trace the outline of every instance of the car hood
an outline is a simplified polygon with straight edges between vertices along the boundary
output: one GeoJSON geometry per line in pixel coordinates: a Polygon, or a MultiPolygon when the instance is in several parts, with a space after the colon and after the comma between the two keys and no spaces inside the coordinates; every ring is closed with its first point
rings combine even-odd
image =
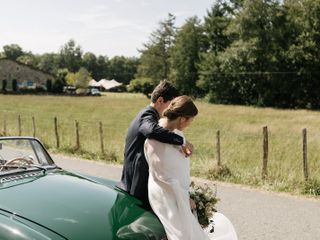
{"type": "Polygon", "coordinates": [[[85,239],[149,239],[147,235],[158,233],[162,235],[163,229],[159,229],[159,224],[154,215],[137,206],[139,202],[135,199],[111,186],[108,186],[81,176],[60,170],[54,170],[31,178],[18,180],[0,184],[0,208],[4,211],[9,212],[31,223],[36,224],[53,232],[57,233],[67,239],[74,239],[78,240],[85,239]],[[128,236],[137,234],[136,225],[140,225],[140,231],[143,236],[137,236],[137,238],[130,238],[128,236]],[[141,222],[141,216],[146,216],[144,221],[141,222]],[[146,228],[151,221],[150,226],[146,228]]]}

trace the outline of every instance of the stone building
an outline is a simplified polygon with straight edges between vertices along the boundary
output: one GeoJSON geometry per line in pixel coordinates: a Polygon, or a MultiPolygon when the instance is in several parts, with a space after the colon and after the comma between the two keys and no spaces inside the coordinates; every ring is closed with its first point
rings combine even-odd
{"type": "Polygon", "coordinates": [[[41,90],[50,91],[52,87],[55,80],[54,76],[37,69],[25,64],[12,60],[5,58],[0,58],[0,91],[5,92],[14,92],[22,90],[41,90]]]}

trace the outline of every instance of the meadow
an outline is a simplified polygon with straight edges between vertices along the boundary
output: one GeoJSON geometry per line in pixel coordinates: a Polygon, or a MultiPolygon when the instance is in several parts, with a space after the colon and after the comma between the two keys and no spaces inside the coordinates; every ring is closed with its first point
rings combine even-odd
{"type": "MultiPolygon", "coordinates": [[[[319,151],[320,141],[320,112],[305,110],[286,110],[243,106],[221,105],[210,104],[202,101],[195,101],[199,109],[199,114],[185,133],[189,141],[193,143],[195,151],[190,160],[191,168],[191,174],[194,176],[256,186],[273,191],[282,191],[300,194],[320,195],[320,155],[319,151]],[[269,134],[269,152],[268,175],[265,180],[261,180],[262,156],[262,143],[263,139],[262,130],[263,126],[268,126],[269,134]],[[307,128],[308,151],[309,181],[304,181],[302,154],[302,128],[307,128]],[[221,159],[223,166],[230,171],[217,172],[215,167],[216,163],[216,133],[219,129],[221,140],[221,159]]],[[[150,102],[145,96],[138,94],[116,93],[104,93],[102,97],[43,96],[29,95],[0,95],[0,135],[4,133],[4,122],[6,122],[6,135],[18,135],[18,116],[21,115],[21,135],[33,136],[32,117],[34,117],[36,125],[36,136],[43,142],[50,152],[61,152],[65,154],[75,154],[85,158],[111,162],[119,164],[123,163],[123,151],[126,132],[131,121],[137,113],[150,102]],[[75,149],[75,121],[79,121],[80,143],[80,149],[75,149]],[[54,128],[54,117],[58,118],[58,128],[60,140],[60,146],[57,150],[54,128]],[[99,131],[99,122],[102,122],[105,152],[101,154],[99,131]]]]}

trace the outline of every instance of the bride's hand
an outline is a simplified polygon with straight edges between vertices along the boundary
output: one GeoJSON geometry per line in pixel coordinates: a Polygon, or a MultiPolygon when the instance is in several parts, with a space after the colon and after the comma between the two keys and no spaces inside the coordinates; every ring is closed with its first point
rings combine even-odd
{"type": "Polygon", "coordinates": [[[191,198],[189,198],[190,207],[192,210],[196,209],[196,205],[195,201],[191,198]]]}
{"type": "Polygon", "coordinates": [[[188,156],[192,155],[193,150],[193,146],[190,142],[186,141],[186,144],[181,146],[182,153],[186,156],[184,157],[190,157],[188,156]]]}

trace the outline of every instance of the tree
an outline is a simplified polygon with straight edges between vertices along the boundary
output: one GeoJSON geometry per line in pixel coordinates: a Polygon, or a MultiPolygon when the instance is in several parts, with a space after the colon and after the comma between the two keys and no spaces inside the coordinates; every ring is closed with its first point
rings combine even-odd
{"type": "Polygon", "coordinates": [[[75,83],[74,81],[74,85],[76,88],[85,89],[88,87],[89,82],[91,79],[90,73],[85,68],[81,67],[77,73],[75,73],[74,77],[75,83]]]}
{"type": "Polygon", "coordinates": [[[176,38],[175,44],[172,48],[171,57],[171,69],[170,80],[173,81],[181,93],[189,95],[197,95],[198,91],[196,86],[196,82],[198,79],[198,71],[197,67],[199,60],[200,51],[203,50],[203,32],[202,28],[200,24],[200,20],[196,17],[191,17],[186,22],[177,33],[176,38]]]}
{"type": "Polygon", "coordinates": [[[46,53],[39,56],[39,62],[37,66],[40,70],[56,75],[59,69],[60,56],[58,54],[52,53],[46,53]]]}
{"type": "Polygon", "coordinates": [[[70,72],[68,71],[65,77],[66,81],[66,84],[69,86],[75,86],[76,78],[76,76],[75,78],[76,74],[72,72],[70,72]]]}
{"type": "Polygon", "coordinates": [[[144,44],[144,49],[140,50],[141,54],[140,61],[138,68],[137,77],[147,77],[152,79],[155,83],[162,79],[167,79],[170,71],[170,66],[169,61],[171,48],[174,43],[176,29],[174,25],[175,21],[175,15],[169,14],[167,19],[161,22],[159,28],[151,34],[150,38],[148,43],[144,44]]]}
{"type": "Polygon", "coordinates": [[[66,69],[57,69],[56,78],[56,80],[53,85],[52,91],[55,93],[61,93],[63,90],[63,88],[66,84],[66,79],[65,79],[68,73],[68,70],[66,69]]]}
{"type": "Polygon", "coordinates": [[[7,45],[3,46],[4,53],[5,57],[12,60],[16,60],[16,59],[24,54],[24,53],[21,47],[17,44],[9,44],[11,45],[7,45]]]}
{"type": "Polygon", "coordinates": [[[95,74],[95,79],[99,81],[100,80],[104,78],[109,78],[110,74],[109,65],[109,60],[107,56],[103,56],[99,55],[97,59],[97,72],[95,74]]]}
{"type": "Polygon", "coordinates": [[[221,54],[231,45],[232,41],[237,39],[238,35],[227,31],[234,18],[236,23],[236,13],[240,13],[242,6],[242,1],[236,0],[225,2],[227,1],[218,0],[207,12],[207,14],[204,18],[204,33],[206,41],[205,45],[208,49],[200,54],[200,63],[198,64],[199,80],[197,81],[197,85],[202,94],[207,94],[207,97],[210,102],[224,103],[228,103],[229,99],[229,95],[230,85],[228,81],[220,69],[220,64],[221,66],[219,55],[221,54]]]}
{"type": "Polygon", "coordinates": [[[284,3],[288,10],[288,21],[291,26],[294,26],[294,39],[290,41],[291,43],[287,53],[287,57],[291,63],[292,69],[298,73],[290,78],[296,83],[294,90],[295,100],[295,104],[300,107],[315,108],[320,109],[320,95],[319,97],[320,84],[319,80],[320,76],[319,68],[320,64],[320,0],[296,0],[298,1],[289,0],[284,3]]]}
{"type": "Polygon", "coordinates": [[[129,92],[133,92],[142,93],[149,98],[150,96],[150,94],[153,90],[155,86],[153,80],[149,78],[139,78],[132,80],[128,86],[127,89],[129,92]]]}
{"type": "Polygon", "coordinates": [[[231,21],[231,17],[229,16],[230,8],[227,4],[220,0],[215,3],[207,13],[207,14],[204,18],[204,33],[206,37],[207,43],[208,51],[215,53],[216,55],[230,45],[231,41],[229,36],[226,31],[231,21]]]}
{"type": "Polygon", "coordinates": [[[234,40],[231,44],[216,56],[205,56],[204,60],[213,60],[215,64],[202,64],[201,71],[202,74],[201,79],[204,86],[211,86],[210,92],[216,97],[221,98],[216,100],[224,102],[237,103],[267,105],[273,105],[276,101],[273,91],[278,86],[278,78],[272,73],[279,72],[279,64],[281,67],[281,56],[284,46],[278,42],[283,37],[278,34],[282,31],[280,18],[284,20],[282,9],[278,1],[274,0],[244,0],[241,9],[242,10],[237,13],[228,26],[227,32],[234,40]],[[218,89],[223,92],[218,93],[218,89]],[[232,93],[232,97],[228,96],[232,93]]]}
{"type": "Polygon", "coordinates": [[[256,48],[252,47],[256,45],[250,41],[244,41],[238,40],[231,44],[225,51],[221,52],[217,55],[215,53],[205,54],[201,65],[200,66],[200,79],[198,86],[209,90],[207,97],[212,102],[228,104],[228,103],[239,104],[253,104],[256,99],[255,95],[253,95],[256,86],[252,78],[251,74],[245,74],[248,72],[254,72],[253,68],[250,69],[249,66],[254,67],[252,64],[255,59],[256,48]]]}
{"type": "Polygon", "coordinates": [[[30,52],[29,53],[25,53],[17,58],[16,60],[19,62],[20,62],[33,67],[37,67],[39,59],[38,57],[34,55],[30,52]]]}
{"type": "Polygon", "coordinates": [[[82,59],[83,65],[91,74],[93,78],[97,80],[98,72],[98,65],[96,56],[92,53],[90,52],[88,52],[84,54],[82,59]]]}
{"type": "Polygon", "coordinates": [[[60,67],[67,68],[68,68],[69,71],[74,72],[78,71],[81,66],[82,62],[82,51],[80,46],[76,46],[75,40],[71,39],[63,46],[62,47],[60,51],[60,58],[61,62],[60,63],[60,67]]]}
{"type": "Polygon", "coordinates": [[[124,84],[129,84],[129,83],[134,77],[137,71],[138,59],[134,58],[127,58],[123,56],[116,56],[109,60],[109,77],[118,81],[124,84]]]}

